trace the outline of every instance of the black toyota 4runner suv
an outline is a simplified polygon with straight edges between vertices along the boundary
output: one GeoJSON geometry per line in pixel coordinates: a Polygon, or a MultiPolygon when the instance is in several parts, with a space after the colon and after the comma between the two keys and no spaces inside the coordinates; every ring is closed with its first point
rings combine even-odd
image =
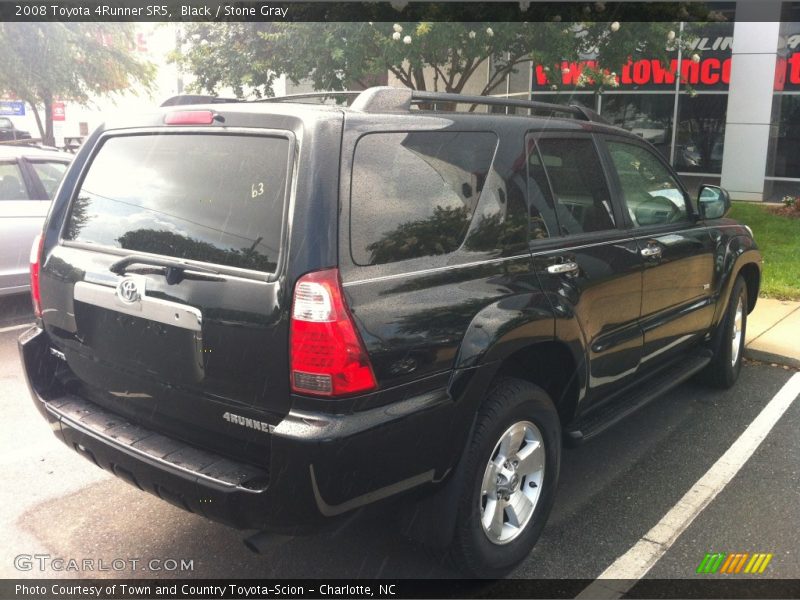
{"type": "Polygon", "coordinates": [[[581,443],[697,372],[721,387],[732,386],[740,370],[746,319],[759,294],[760,257],[749,228],[725,217],[731,203],[722,189],[704,185],[695,204],[669,165],[649,144],[582,108],[374,87],[356,96],[349,107],[281,101],[181,104],[180,98],[151,115],[103,126],[88,139],[71,165],[30,261],[37,324],[20,338],[20,351],[36,406],[65,444],[122,479],[185,509],[239,528],[294,534],[311,531],[363,506],[393,498],[403,511],[406,530],[447,549],[465,573],[499,576],[525,557],[542,531],[556,492],[562,445],[581,443]],[[453,111],[457,103],[481,103],[508,114],[453,111]]]}

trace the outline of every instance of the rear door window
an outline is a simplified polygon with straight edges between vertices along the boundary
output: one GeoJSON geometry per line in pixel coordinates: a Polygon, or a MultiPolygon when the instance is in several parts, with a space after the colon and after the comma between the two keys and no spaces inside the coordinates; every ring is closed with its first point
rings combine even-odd
{"type": "Polygon", "coordinates": [[[355,264],[374,265],[449,253],[459,248],[464,241],[494,156],[497,140],[496,134],[484,132],[410,132],[368,134],[359,140],[354,155],[351,198],[351,251],[355,264]]]}
{"type": "Polygon", "coordinates": [[[29,161],[30,166],[32,167],[44,189],[48,200],[52,200],[60,182],[67,168],[68,164],[63,162],[51,161],[29,161]]]}
{"type": "Polygon", "coordinates": [[[289,139],[280,137],[202,134],[121,135],[107,139],[95,157],[74,199],[64,233],[66,240],[268,272],[275,271],[280,247],[288,169],[289,139]]]}

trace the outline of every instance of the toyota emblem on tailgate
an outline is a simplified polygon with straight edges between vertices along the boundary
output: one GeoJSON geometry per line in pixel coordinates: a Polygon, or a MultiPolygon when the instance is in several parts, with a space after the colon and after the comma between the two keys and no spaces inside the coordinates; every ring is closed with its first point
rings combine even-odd
{"type": "Polygon", "coordinates": [[[132,278],[125,278],[118,283],[116,290],[117,295],[124,303],[133,303],[137,301],[141,298],[136,280],[132,278]]]}

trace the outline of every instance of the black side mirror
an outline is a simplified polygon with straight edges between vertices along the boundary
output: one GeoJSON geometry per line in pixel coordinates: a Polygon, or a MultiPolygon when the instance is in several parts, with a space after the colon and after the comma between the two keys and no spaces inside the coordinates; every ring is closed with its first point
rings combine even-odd
{"type": "Polygon", "coordinates": [[[729,195],[727,191],[721,187],[709,185],[702,185],[699,190],[698,197],[698,206],[700,217],[707,220],[722,218],[727,215],[731,207],[731,203],[729,195]]]}

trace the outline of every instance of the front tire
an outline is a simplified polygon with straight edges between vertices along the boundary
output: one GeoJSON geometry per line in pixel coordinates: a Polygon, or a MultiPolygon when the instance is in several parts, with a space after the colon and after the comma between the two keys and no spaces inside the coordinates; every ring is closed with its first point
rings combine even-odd
{"type": "Polygon", "coordinates": [[[552,402],[544,390],[526,381],[512,378],[501,378],[495,385],[481,408],[473,437],[467,451],[465,489],[459,503],[455,536],[450,553],[456,567],[468,576],[494,578],[503,576],[527,556],[540,536],[553,503],[560,465],[561,447],[561,430],[558,415],[552,402]]]}
{"type": "Polygon", "coordinates": [[[735,281],[731,295],[725,315],[715,334],[713,348],[714,356],[703,372],[704,378],[709,384],[722,389],[728,389],[735,383],[741,370],[742,356],[744,352],[748,307],[748,301],[746,281],[739,275],[735,281]]]}

